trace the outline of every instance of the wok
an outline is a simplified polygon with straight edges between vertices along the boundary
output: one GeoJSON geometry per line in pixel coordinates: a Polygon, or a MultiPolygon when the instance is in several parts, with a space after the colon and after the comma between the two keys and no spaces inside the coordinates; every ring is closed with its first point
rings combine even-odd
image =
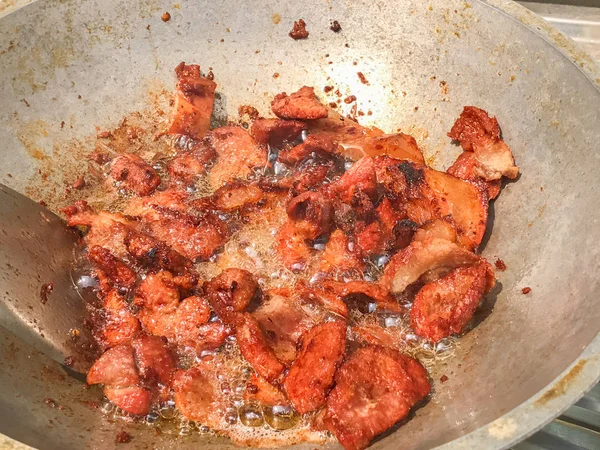
{"type": "MultiPolygon", "coordinates": [[[[65,184],[87,168],[82,155],[90,150],[96,130],[114,127],[123,116],[137,110],[168,108],[166,91],[174,86],[173,69],[180,61],[200,63],[206,71],[211,66],[219,86],[215,122],[235,117],[239,105],[253,104],[266,115],[270,96],[283,90],[293,91],[302,85],[338,86],[343,95],[356,94],[363,123],[414,134],[435,167],[446,167],[458,152],[445,135],[464,105],[474,104],[497,116],[522,172],[519,182],[509,184],[493,206],[483,254],[489,259],[502,258],[509,270],[498,273],[498,288],[483,302],[472,330],[463,337],[453,356],[438,365],[432,376],[435,393],[432,400],[415,412],[412,419],[373,444],[373,448],[504,448],[532,433],[572,404],[596,381],[600,373],[600,310],[598,306],[600,258],[600,211],[597,207],[600,129],[600,72],[560,34],[520,6],[508,1],[324,1],[284,2],[268,1],[163,1],[52,0],[35,2],[0,19],[0,134],[3,183],[34,198],[61,202],[65,184]],[[293,21],[303,17],[311,36],[298,42],[287,37],[293,21]],[[336,34],[329,29],[331,20],[338,20],[343,30],[336,34]],[[160,20],[164,11],[170,11],[171,21],[160,20]],[[532,288],[527,296],[520,292],[525,286],[532,288]],[[369,84],[358,78],[360,70],[369,84]]],[[[132,447],[229,448],[225,439],[194,436],[178,439],[156,435],[144,425],[113,421],[89,406],[102,395],[66,373],[62,366],[0,328],[0,430],[4,446],[16,440],[43,449],[112,448],[117,431],[126,428],[133,435],[132,447]],[[51,397],[60,408],[50,408],[43,400],[51,397]]],[[[3,260],[0,264],[0,285],[13,274],[3,260]]]]}

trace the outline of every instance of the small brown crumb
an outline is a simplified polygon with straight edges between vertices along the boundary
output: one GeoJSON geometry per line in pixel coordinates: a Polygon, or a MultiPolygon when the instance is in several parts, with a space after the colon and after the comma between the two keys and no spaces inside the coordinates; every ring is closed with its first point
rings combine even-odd
{"type": "Polygon", "coordinates": [[[337,108],[337,106],[338,106],[336,102],[330,102],[329,105],[331,108],[337,108]]]}
{"type": "Polygon", "coordinates": [[[206,74],[205,78],[209,80],[214,80],[214,74],[212,70],[208,70],[210,71],[206,74]]]}
{"type": "Polygon", "coordinates": [[[414,109],[414,111],[418,111],[419,107],[417,106],[415,106],[414,109]]]}
{"type": "Polygon", "coordinates": [[[79,190],[83,189],[86,185],[85,179],[83,177],[79,177],[72,185],[71,187],[74,189],[79,190]]]}
{"type": "Polygon", "coordinates": [[[220,39],[220,42],[223,43],[224,41],[224,39],[220,39]]]}
{"type": "Polygon", "coordinates": [[[273,75],[273,78],[276,79],[281,75],[277,72],[276,71],[273,75]]]}
{"type": "Polygon", "coordinates": [[[110,131],[103,131],[97,134],[97,138],[103,138],[101,139],[110,138],[112,137],[112,132],[110,131]]]}
{"type": "Polygon", "coordinates": [[[40,292],[40,299],[42,304],[46,304],[48,300],[48,297],[49,293],[53,291],[54,287],[54,283],[47,283],[42,285],[40,292]]]}
{"type": "Polygon", "coordinates": [[[102,165],[106,163],[111,160],[111,159],[108,153],[103,152],[99,151],[94,151],[89,155],[89,159],[94,162],[100,165],[102,165]]]}
{"type": "Polygon", "coordinates": [[[72,341],[76,341],[79,337],[81,333],[79,329],[74,328],[69,331],[69,336],[72,341]]]}
{"type": "Polygon", "coordinates": [[[355,101],[356,101],[356,96],[352,95],[350,95],[344,99],[344,103],[349,104],[355,101]]]}
{"type": "Polygon", "coordinates": [[[522,293],[525,295],[529,294],[531,292],[531,288],[529,287],[525,287],[522,289],[522,293]]]}
{"type": "Polygon", "coordinates": [[[63,364],[68,367],[73,367],[75,362],[73,356],[69,356],[64,359],[63,364]]]}
{"type": "Polygon", "coordinates": [[[371,116],[373,114],[371,110],[368,110],[367,113],[368,116],[371,116]]]}
{"type": "Polygon", "coordinates": [[[259,115],[259,113],[257,109],[251,106],[247,105],[243,105],[238,108],[238,114],[240,117],[246,115],[250,118],[252,119],[256,119],[259,115]]]}
{"type": "Polygon", "coordinates": [[[295,21],[292,29],[289,34],[290,37],[296,40],[301,39],[305,39],[309,36],[309,32],[306,29],[306,24],[304,20],[302,19],[297,20],[299,21],[295,21]]]}
{"type": "Polygon", "coordinates": [[[82,96],[80,95],[79,94],[77,98],[79,99],[82,99],[82,96]]]}
{"type": "Polygon", "coordinates": [[[350,46],[347,42],[345,45],[346,48],[350,48],[350,46]]]}
{"type": "Polygon", "coordinates": [[[20,100],[25,103],[24,104],[27,106],[25,107],[30,107],[30,106],[29,102],[25,99],[20,100]]]}
{"type": "Polygon", "coordinates": [[[164,22],[168,22],[171,18],[171,16],[169,12],[166,12],[162,14],[161,19],[164,22]]]}
{"type": "Polygon", "coordinates": [[[340,32],[342,30],[341,26],[337,20],[333,20],[331,23],[330,30],[331,30],[336,33],[340,32]]]}
{"type": "Polygon", "coordinates": [[[150,24],[147,24],[146,29],[149,30],[150,30],[151,27],[150,24]]]}
{"type": "Polygon", "coordinates": [[[362,72],[357,72],[357,75],[361,82],[362,83],[366,85],[369,85],[369,83],[368,81],[362,72]]]}
{"type": "Polygon", "coordinates": [[[7,177],[12,178],[12,174],[11,173],[7,173],[7,177]]]}
{"type": "Polygon", "coordinates": [[[443,383],[447,381],[448,379],[449,378],[445,375],[443,375],[440,377],[440,381],[443,383]]]}
{"type": "Polygon", "coordinates": [[[45,404],[51,408],[55,408],[58,406],[56,402],[52,399],[50,398],[46,398],[44,401],[45,404]]]}
{"type": "Polygon", "coordinates": [[[40,200],[38,203],[42,206],[47,207],[47,203],[43,200],[40,200]]]}
{"type": "Polygon", "coordinates": [[[115,442],[115,443],[119,444],[120,443],[127,443],[131,442],[132,438],[130,434],[125,431],[121,431],[116,435],[115,442]]]}
{"type": "Polygon", "coordinates": [[[323,89],[324,92],[327,93],[333,90],[335,88],[332,86],[325,86],[323,89]]]}
{"type": "Polygon", "coordinates": [[[505,265],[504,261],[499,258],[497,260],[496,258],[495,265],[496,269],[500,271],[505,271],[507,268],[506,263],[505,265]]]}
{"type": "Polygon", "coordinates": [[[65,121],[61,121],[60,128],[63,129],[65,125],[65,121]]]}

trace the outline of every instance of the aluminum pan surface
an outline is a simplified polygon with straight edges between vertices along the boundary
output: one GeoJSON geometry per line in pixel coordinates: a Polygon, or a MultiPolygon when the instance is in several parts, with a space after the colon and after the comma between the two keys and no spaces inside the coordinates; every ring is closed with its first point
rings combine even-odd
{"type": "MultiPolygon", "coordinates": [[[[502,289],[483,306],[481,318],[493,307],[495,311],[464,337],[455,357],[434,375],[436,399],[417,411],[414,418],[395,433],[375,443],[373,448],[426,448],[450,442],[449,448],[504,447],[538,427],[572,403],[599,376],[598,342],[591,344],[600,323],[595,274],[599,269],[597,190],[600,94],[590,80],[599,77],[583,54],[576,53],[565,38],[515,4],[493,1],[493,7],[479,2],[341,2],[311,1],[300,4],[260,1],[240,7],[240,2],[181,2],[178,10],[169,2],[64,2],[42,1],[7,16],[0,23],[0,136],[4,145],[2,182],[24,193],[37,179],[37,168],[47,160],[69,159],[59,148],[62,141],[95,133],[95,126],[113,127],[124,114],[148,106],[148,88],[173,86],[172,68],[182,60],[212,67],[222,95],[219,116],[234,116],[239,104],[257,104],[264,114],[270,95],[306,84],[318,87],[333,84],[358,97],[359,107],[373,114],[360,119],[364,123],[375,123],[389,132],[398,128],[414,132],[430,157],[442,168],[457,153],[445,135],[464,104],[475,104],[496,115],[524,173],[517,183],[509,184],[494,206],[494,230],[483,253],[491,259],[499,255],[510,268],[498,276],[502,289]],[[294,41],[286,37],[293,19],[304,17],[311,35],[307,41],[294,41]],[[339,20],[344,31],[336,35],[328,29],[330,19],[339,20]],[[362,71],[371,84],[362,85],[355,72],[362,71]],[[173,19],[164,24],[159,16],[168,9],[173,19]],[[533,288],[529,297],[519,293],[524,285],[533,288]],[[450,378],[442,387],[437,381],[443,373],[450,378]]],[[[39,406],[45,395],[42,381],[21,400],[21,406],[36,405],[35,422],[20,414],[11,432],[30,444],[50,448],[87,446],[112,447],[115,429],[73,401],[73,417],[39,406]],[[40,416],[61,422],[35,440],[27,425],[42,426],[40,416]],[[90,432],[70,432],[83,423],[90,432]]],[[[154,438],[135,431],[134,443],[143,446],[154,438]]]]}

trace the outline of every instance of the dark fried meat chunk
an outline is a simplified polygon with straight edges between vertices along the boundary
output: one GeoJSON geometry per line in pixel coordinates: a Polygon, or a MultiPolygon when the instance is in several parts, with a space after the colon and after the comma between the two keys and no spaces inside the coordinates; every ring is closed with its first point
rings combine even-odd
{"type": "Polygon", "coordinates": [[[297,91],[288,96],[285,92],[276,95],[271,104],[272,110],[277,117],[284,119],[298,119],[307,120],[324,118],[328,116],[328,110],[316,97],[313,87],[304,86],[297,91]]]}
{"type": "Polygon", "coordinates": [[[279,160],[284,163],[289,164],[294,164],[314,154],[324,157],[329,157],[337,152],[338,145],[334,135],[327,133],[318,133],[316,134],[309,134],[303,142],[289,149],[282,149],[279,153],[279,160]]]}
{"type": "Polygon", "coordinates": [[[258,283],[252,274],[246,270],[231,268],[225,270],[205,284],[205,289],[209,303],[218,316],[226,323],[236,323],[239,318],[240,313],[243,313],[255,294],[258,288],[258,283]]]}
{"type": "Polygon", "coordinates": [[[327,410],[324,420],[327,427],[336,437],[346,450],[360,450],[366,448],[373,438],[390,428],[397,422],[406,417],[413,406],[426,397],[430,390],[427,372],[417,360],[401,354],[394,350],[381,347],[365,347],[357,350],[339,369],[336,375],[336,384],[327,401],[327,410]]]}
{"type": "Polygon", "coordinates": [[[338,321],[332,321],[315,326],[303,337],[302,347],[298,356],[285,378],[283,383],[287,394],[294,407],[301,415],[322,407],[326,401],[327,395],[334,382],[334,376],[338,366],[341,362],[345,351],[346,333],[346,323],[338,321]]]}
{"type": "Polygon", "coordinates": [[[108,292],[104,298],[103,306],[105,315],[103,324],[101,330],[101,337],[102,341],[106,347],[113,347],[130,342],[140,330],[140,322],[128,308],[124,297],[115,289],[108,292]]]}
{"type": "Polygon", "coordinates": [[[465,106],[459,118],[454,124],[448,136],[454,140],[459,141],[464,150],[469,151],[474,151],[474,144],[484,137],[488,137],[494,140],[500,139],[500,129],[497,121],[495,117],[490,118],[486,111],[473,106],[465,106]]]}
{"type": "Polygon", "coordinates": [[[333,224],[333,207],[332,203],[327,197],[320,193],[311,191],[307,191],[291,199],[287,206],[287,213],[289,218],[294,221],[302,221],[306,223],[304,227],[309,233],[307,237],[313,239],[329,231],[333,224]]]}
{"type": "Polygon", "coordinates": [[[265,145],[270,145],[278,148],[287,142],[292,142],[300,138],[302,131],[307,130],[308,126],[305,122],[298,120],[285,120],[273,118],[259,118],[254,121],[251,128],[251,133],[258,143],[265,145]]]}
{"type": "Polygon", "coordinates": [[[256,320],[246,312],[236,327],[236,336],[241,353],[259,375],[269,382],[276,380],[282,373],[285,367],[277,358],[267,342],[265,337],[256,320]]]}
{"type": "Polygon", "coordinates": [[[445,276],[422,287],[416,296],[410,314],[412,327],[416,334],[431,341],[436,342],[453,334],[461,334],[473,315],[482,298],[494,286],[494,276],[492,267],[483,259],[480,263],[470,266],[456,268],[445,276]]]}
{"type": "Polygon", "coordinates": [[[181,152],[169,161],[167,168],[172,178],[182,181],[188,182],[193,181],[194,178],[205,173],[207,169],[208,164],[212,162],[216,154],[213,147],[204,142],[200,142],[193,147],[190,151],[181,152]]]}
{"type": "Polygon", "coordinates": [[[122,187],[140,196],[151,195],[160,184],[161,180],[155,169],[153,168],[140,157],[133,154],[124,154],[114,159],[111,168],[111,176],[115,181],[120,182],[122,187]]]}
{"type": "Polygon", "coordinates": [[[167,134],[181,134],[189,136],[196,139],[202,138],[207,132],[210,126],[210,118],[212,113],[216,86],[215,82],[201,76],[199,65],[187,65],[183,62],[176,67],[175,72],[178,78],[177,89],[174,106],[171,114],[170,121],[166,131],[167,134]]]}
{"type": "Polygon", "coordinates": [[[295,40],[301,39],[305,39],[309,36],[309,32],[306,29],[306,24],[304,20],[302,19],[297,20],[299,21],[295,21],[292,29],[289,34],[289,36],[293,38],[295,40]]]}
{"type": "Polygon", "coordinates": [[[147,335],[143,335],[133,340],[132,345],[134,350],[134,354],[140,376],[145,383],[152,385],[158,382],[165,386],[170,386],[176,367],[174,359],[165,343],[160,337],[147,335]]]}
{"type": "Polygon", "coordinates": [[[124,242],[129,253],[139,265],[152,270],[167,270],[177,274],[185,271],[191,267],[191,261],[185,258],[163,242],[157,240],[146,234],[134,231],[130,231],[125,238],[124,242]]]}
{"type": "Polygon", "coordinates": [[[99,278],[101,287],[105,291],[113,287],[118,287],[130,289],[135,285],[136,279],[136,274],[125,262],[115,257],[108,249],[95,245],[89,248],[88,256],[95,268],[99,278]]]}

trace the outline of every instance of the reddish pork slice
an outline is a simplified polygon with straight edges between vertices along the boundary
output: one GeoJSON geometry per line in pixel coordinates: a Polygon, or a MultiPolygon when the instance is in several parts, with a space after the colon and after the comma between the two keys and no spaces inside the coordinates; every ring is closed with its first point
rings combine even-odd
{"type": "Polygon", "coordinates": [[[107,350],[92,366],[87,375],[87,383],[91,385],[96,384],[103,384],[118,387],[126,387],[135,385],[139,382],[139,378],[136,367],[132,347],[129,345],[121,345],[107,350]]]}
{"type": "Polygon", "coordinates": [[[345,351],[346,335],[346,322],[333,321],[314,326],[302,339],[302,348],[296,360],[290,369],[283,382],[286,392],[295,409],[301,414],[316,410],[325,404],[328,392],[333,385],[335,372],[343,357],[345,351]]]}
{"type": "Polygon", "coordinates": [[[166,270],[175,273],[182,273],[189,269],[191,265],[191,261],[187,259],[161,241],[159,241],[148,234],[131,231],[126,235],[124,242],[130,256],[140,265],[151,270],[166,270]]]}
{"type": "Polygon", "coordinates": [[[268,144],[275,147],[279,147],[288,142],[292,142],[300,137],[301,133],[309,127],[306,123],[298,120],[286,120],[270,118],[259,118],[254,121],[251,129],[251,133],[259,144],[267,145],[268,144]]]}
{"type": "Polygon", "coordinates": [[[327,427],[336,437],[346,450],[363,450],[378,435],[390,428],[397,422],[406,417],[413,406],[426,397],[430,390],[427,372],[417,360],[401,354],[394,350],[381,347],[365,347],[357,350],[339,369],[336,375],[336,385],[327,399],[327,410],[324,420],[327,427]]]}
{"type": "Polygon", "coordinates": [[[132,345],[134,350],[134,354],[141,377],[148,383],[152,384],[157,381],[165,386],[169,386],[172,380],[173,374],[176,368],[174,359],[162,338],[155,336],[143,335],[133,340],[132,345]]]}
{"type": "Polygon", "coordinates": [[[478,157],[472,152],[464,151],[457,159],[447,170],[447,173],[461,179],[475,183],[482,183],[486,190],[487,194],[489,200],[495,199],[501,191],[502,183],[501,179],[490,180],[488,181],[481,178],[477,175],[478,157]]]}
{"type": "Polygon", "coordinates": [[[130,342],[133,338],[140,330],[140,325],[139,321],[128,308],[124,297],[115,288],[107,293],[104,299],[105,320],[101,330],[103,343],[108,347],[113,347],[130,342]]]}
{"type": "Polygon", "coordinates": [[[124,262],[113,255],[108,249],[95,245],[89,248],[88,256],[95,268],[102,288],[105,291],[113,287],[118,287],[128,289],[134,288],[136,280],[136,273],[124,262]]]}
{"type": "Polygon", "coordinates": [[[328,110],[317,98],[312,87],[303,86],[297,92],[293,93],[288,96],[285,92],[277,95],[271,103],[271,108],[275,115],[283,119],[302,119],[307,120],[324,118],[328,116],[328,110]]]}
{"type": "Polygon", "coordinates": [[[173,383],[174,396],[176,407],[186,419],[196,421],[215,430],[221,430],[226,426],[225,415],[226,404],[216,369],[210,362],[201,361],[197,366],[187,370],[179,370],[175,373],[173,383]]]}
{"type": "Polygon", "coordinates": [[[243,313],[255,294],[258,288],[258,284],[253,275],[246,270],[230,268],[225,270],[219,275],[205,284],[207,298],[213,309],[221,319],[226,323],[236,323],[239,318],[240,313],[243,313]]]}
{"type": "Polygon", "coordinates": [[[422,287],[416,296],[411,311],[411,325],[417,335],[421,336],[431,341],[436,342],[452,334],[461,334],[473,315],[482,298],[494,285],[494,275],[492,267],[484,259],[477,264],[470,266],[456,268],[443,277],[422,287]]]}
{"type": "Polygon", "coordinates": [[[193,181],[197,176],[205,173],[208,165],[212,162],[216,155],[215,149],[206,142],[202,141],[188,151],[184,151],[177,154],[174,158],[170,160],[167,167],[171,177],[179,181],[188,182],[193,181]]]}
{"type": "Polygon", "coordinates": [[[289,401],[283,392],[277,387],[255,374],[253,374],[248,381],[244,395],[244,399],[248,401],[256,401],[264,405],[271,406],[275,406],[280,405],[285,406],[289,405],[289,401]]]}
{"type": "Polygon", "coordinates": [[[161,182],[161,180],[156,170],[143,160],[140,156],[132,154],[125,154],[113,159],[110,174],[115,181],[120,182],[122,187],[129,191],[134,193],[139,196],[144,196],[152,194],[161,182]]]}
{"type": "Polygon", "coordinates": [[[108,386],[104,386],[104,395],[115,405],[125,411],[137,415],[145,415],[149,412],[151,399],[152,397],[151,392],[139,386],[118,387],[108,386]]]}
{"type": "Polygon", "coordinates": [[[369,136],[361,136],[353,140],[352,138],[341,139],[342,152],[344,156],[357,160],[365,156],[375,157],[382,155],[386,155],[399,160],[408,160],[420,164],[424,164],[424,159],[415,139],[412,136],[402,133],[371,137],[369,136]]]}
{"type": "Polygon", "coordinates": [[[307,228],[303,222],[295,222],[289,219],[279,229],[275,238],[275,250],[283,265],[288,269],[294,271],[298,271],[302,270],[313,252],[307,242],[314,233],[314,227],[307,228]]]}
{"type": "Polygon", "coordinates": [[[167,134],[181,134],[189,136],[195,139],[200,139],[206,134],[210,126],[210,118],[212,113],[216,86],[215,82],[201,76],[199,65],[187,65],[183,62],[176,67],[175,72],[178,78],[177,89],[174,106],[171,114],[170,121],[166,131],[167,134]]]}

